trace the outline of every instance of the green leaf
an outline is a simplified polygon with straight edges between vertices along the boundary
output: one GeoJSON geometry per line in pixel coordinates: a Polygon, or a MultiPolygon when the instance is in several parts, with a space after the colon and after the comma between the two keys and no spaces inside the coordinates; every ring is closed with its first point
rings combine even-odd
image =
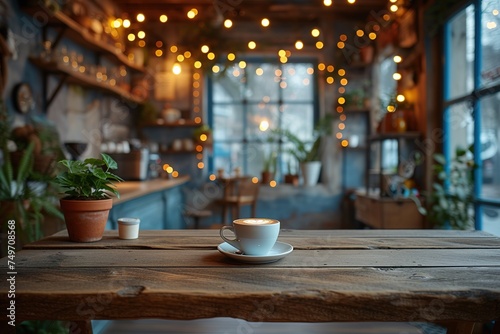
{"type": "Polygon", "coordinates": [[[114,160],[108,155],[104,153],[101,153],[102,157],[106,165],[109,169],[117,169],[118,167],[117,162],[114,160]]]}
{"type": "Polygon", "coordinates": [[[444,165],[446,164],[446,160],[443,154],[434,154],[434,160],[439,163],[439,164],[444,165]]]}
{"type": "Polygon", "coordinates": [[[87,165],[91,165],[96,167],[100,166],[104,166],[105,164],[105,162],[103,160],[94,158],[88,158],[84,160],[84,164],[87,165]]]}

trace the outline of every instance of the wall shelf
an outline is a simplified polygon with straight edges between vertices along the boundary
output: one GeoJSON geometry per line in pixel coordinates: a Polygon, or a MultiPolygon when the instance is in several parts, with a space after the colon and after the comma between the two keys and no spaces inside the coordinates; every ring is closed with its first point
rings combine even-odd
{"type": "Polygon", "coordinates": [[[128,101],[140,104],[144,102],[143,100],[123,89],[117,86],[113,86],[104,82],[100,82],[86,74],[77,71],[73,71],[70,66],[66,66],[53,62],[47,62],[39,58],[29,57],[31,62],[45,73],[52,74],[60,76],[60,80],[53,92],[47,98],[46,107],[48,108],[61,88],[64,83],[75,84],[85,87],[91,88],[123,98],[128,101]]]}
{"type": "MultiPolygon", "coordinates": [[[[48,14],[48,24],[42,28],[50,27],[58,29],[59,33],[52,43],[52,48],[56,47],[62,36],[66,36],[89,50],[108,56],[120,64],[138,72],[144,73],[146,70],[143,66],[139,66],[129,60],[122,50],[107,42],[99,39],[82,26],[61,11],[51,11],[47,8],[42,6],[25,7],[24,11],[32,15],[37,13],[41,10],[48,14]]],[[[46,31],[44,31],[44,35],[46,38],[46,31]]]]}
{"type": "Polygon", "coordinates": [[[165,128],[186,127],[200,127],[204,124],[200,123],[197,123],[193,120],[186,120],[182,119],[184,120],[178,120],[180,121],[170,123],[162,122],[151,123],[143,125],[143,128],[159,127],[160,128],[164,127],[165,128]]]}

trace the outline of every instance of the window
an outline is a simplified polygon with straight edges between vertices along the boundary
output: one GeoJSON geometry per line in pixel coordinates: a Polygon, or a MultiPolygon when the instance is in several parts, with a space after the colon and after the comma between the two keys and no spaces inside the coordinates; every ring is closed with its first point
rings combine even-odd
{"type": "Polygon", "coordinates": [[[474,176],[474,193],[476,200],[475,208],[476,228],[500,234],[500,152],[499,148],[500,128],[500,0],[475,0],[450,18],[445,27],[445,72],[444,101],[446,108],[444,115],[445,133],[445,154],[450,156],[456,147],[467,147],[474,144],[475,161],[478,166],[474,176]]]}
{"type": "Polygon", "coordinates": [[[292,168],[297,169],[296,163],[279,142],[272,139],[271,130],[279,128],[291,130],[304,140],[312,139],[315,118],[318,113],[316,79],[314,72],[315,63],[310,61],[282,64],[260,61],[248,60],[243,67],[237,64],[224,68],[217,74],[213,74],[209,82],[209,121],[213,129],[214,141],[213,157],[211,163],[211,170],[223,169],[228,174],[237,166],[247,175],[260,176],[264,163],[272,154],[276,154],[277,177],[287,172],[288,163],[292,163],[292,168]]]}

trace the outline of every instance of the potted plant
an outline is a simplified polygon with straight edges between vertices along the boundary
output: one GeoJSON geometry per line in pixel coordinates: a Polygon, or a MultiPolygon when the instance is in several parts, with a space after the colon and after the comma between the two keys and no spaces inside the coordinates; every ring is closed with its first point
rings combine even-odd
{"type": "Polygon", "coordinates": [[[119,197],[119,193],[113,183],[123,181],[120,177],[110,172],[111,169],[117,169],[117,163],[109,155],[102,153],[102,159],[88,158],[83,161],[75,160],[61,160],[59,163],[67,169],[66,171],[56,177],[55,182],[65,190],[66,197],[60,200],[61,209],[63,213],[70,240],[77,242],[93,242],[101,239],[107,222],[109,212],[112,206],[112,195],[119,197]]]}
{"type": "Polygon", "coordinates": [[[470,155],[473,153],[471,145],[468,150],[458,147],[455,151],[455,155],[447,165],[444,154],[434,154],[435,163],[433,169],[436,179],[433,185],[432,190],[427,196],[428,202],[428,210],[423,206],[419,198],[414,196],[409,197],[416,203],[419,212],[423,215],[428,215],[429,219],[436,227],[457,229],[474,229],[473,192],[473,172],[476,166],[470,155]]]}
{"type": "Polygon", "coordinates": [[[1,157],[0,180],[0,211],[4,219],[0,226],[2,243],[1,256],[6,255],[7,247],[7,232],[11,227],[7,225],[9,221],[15,221],[16,241],[16,247],[20,248],[25,244],[40,239],[44,233],[43,224],[48,216],[55,217],[62,222],[63,216],[56,206],[57,199],[49,181],[51,177],[34,171],[34,144],[30,143],[22,153],[16,166],[12,163],[10,152],[15,146],[10,137],[10,126],[7,113],[0,98],[0,149],[1,157]]]}
{"type": "Polygon", "coordinates": [[[271,149],[268,155],[264,157],[264,161],[263,168],[261,174],[261,183],[264,184],[268,184],[273,180],[276,169],[277,159],[277,155],[275,151],[271,149]]]}
{"type": "Polygon", "coordinates": [[[321,144],[323,136],[327,135],[331,133],[331,127],[333,120],[333,115],[326,115],[317,124],[313,132],[313,137],[311,141],[302,140],[294,133],[288,130],[280,129],[275,130],[276,133],[283,136],[292,146],[288,152],[294,156],[299,163],[304,181],[304,185],[309,186],[315,185],[318,181],[321,168],[321,144]]]}
{"type": "Polygon", "coordinates": [[[287,184],[291,184],[295,186],[297,186],[299,181],[299,176],[294,170],[296,169],[292,168],[292,159],[289,159],[287,162],[287,172],[284,176],[284,182],[287,184]]]}
{"type": "Polygon", "coordinates": [[[455,155],[449,163],[449,168],[447,171],[445,157],[441,154],[435,154],[434,158],[436,162],[433,167],[437,180],[433,185],[433,190],[429,198],[430,203],[429,210],[429,217],[436,226],[443,227],[449,227],[455,229],[469,229],[474,228],[473,199],[473,173],[475,165],[471,157],[472,153],[472,146],[468,149],[458,148],[455,151],[455,155]]]}

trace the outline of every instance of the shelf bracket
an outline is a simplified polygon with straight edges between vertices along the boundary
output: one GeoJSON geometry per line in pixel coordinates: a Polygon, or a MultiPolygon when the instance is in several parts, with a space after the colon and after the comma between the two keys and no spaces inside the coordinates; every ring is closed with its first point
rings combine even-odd
{"type": "MultiPolygon", "coordinates": [[[[66,26],[62,25],[51,25],[51,27],[56,27],[57,34],[54,39],[51,43],[51,50],[54,50],[58,45],[65,33],[68,29],[66,26]]],[[[45,25],[43,28],[42,33],[43,39],[44,41],[48,40],[48,35],[47,31],[48,27],[45,25]]]]}
{"type": "MultiPolygon", "coordinates": [[[[50,96],[46,100],[45,107],[46,112],[50,106],[57,95],[66,81],[68,77],[68,75],[67,74],[63,74],[54,90],[50,96]]],[[[46,81],[45,87],[49,87],[48,86],[48,76],[47,76],[45,81],[46,81]]],[[[45,92],[44,96],[48,97],[48,92],[45,92]]]]}

